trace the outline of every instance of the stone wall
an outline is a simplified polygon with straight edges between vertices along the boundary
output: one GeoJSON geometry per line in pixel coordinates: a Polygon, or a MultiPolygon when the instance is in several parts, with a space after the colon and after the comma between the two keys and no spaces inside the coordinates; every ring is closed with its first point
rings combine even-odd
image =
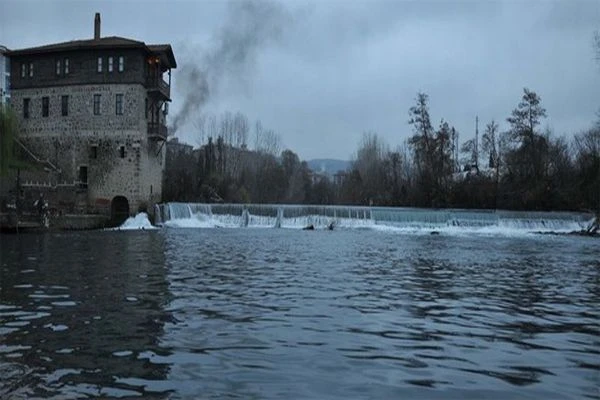
{"type": "Polygon", "coordinates": [[[140,205],[147,205],[151,211],[153,203],[160,201],[162,188],[162,178],[166,149],[160,143],[148,140],[145,108],[146,90],[142,84],[106,84],[102,85],[80,85],[14,90],[12,94],[12,105],[21,121],[21,140],[32,153],[39,158],[50,161],[58,170],[41,171],[37,170],[21,172],[21,181],[47,182],[53,185],[82,181],[81,170],[87,167],[87,189],[89,212],[104,211],[116,195],[128,198],[131,213],[135,213],[140,205]],[[123,115],[116,115],[116,94],[123,94],[123,115]],[[42,117],[42,97],[49,97],[49,117],[42,117]],[[94,94],[101,94],[100,115],[94,115],[94,94]],[[23,98],[30,98],[29,118],[23,119],[23,98]],[[68,115],[62,116],[62,96],[69,96],[68,115]]]}

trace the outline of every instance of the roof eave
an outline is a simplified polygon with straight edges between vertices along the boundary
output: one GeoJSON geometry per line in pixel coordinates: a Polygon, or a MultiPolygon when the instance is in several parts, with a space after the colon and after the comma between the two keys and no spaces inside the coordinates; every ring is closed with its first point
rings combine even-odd
{"type": "MultiPolygon", "coordinates": [[[[144,48],[145,44],[142,42],[132,41],[129,43],[116,43],[88,40],[83,43],[80,41],[67,42],[36,47],[13,50],[9,50],[8,53],[11,56],[18,56],[35,55],[49,53],[53,53],[88,50],[114,48],[120,49],[127,48],[144,48]]],[[[105,38],[109,40],[113,38],[105,38]]],[[[116,40],[120,40],[123,38],[119,38],[116,40]]]]}
{"type": "Polygon", "coordinates": [[[152,54],[158,54],[161,58],[162,61],[166,61],[165,66],[170,69],[178,67],[177,65],[171,45],[147,45],[148,51],[152,54]],[[158,50],[157,47],[162,47],[158,50]],[[166,57],[166,59],[162,57],[166,57]]]}

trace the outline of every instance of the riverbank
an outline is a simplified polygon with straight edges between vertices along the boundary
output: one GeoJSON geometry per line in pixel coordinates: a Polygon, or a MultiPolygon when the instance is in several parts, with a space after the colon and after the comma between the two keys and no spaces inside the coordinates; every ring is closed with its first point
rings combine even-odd
{"type": "Polygon", "coordinates": [[[0,232],[7,233],[11,233],[64,230],[89,230],[109,228],[114,226],[108,216],[96,214],[66,214],[55,216],[50,216],[49,221],[49,228],[45,227],[41,224],[38,216],[33,214],[23,214],[18,216],[14,213],[0,213],[0,232]]]}

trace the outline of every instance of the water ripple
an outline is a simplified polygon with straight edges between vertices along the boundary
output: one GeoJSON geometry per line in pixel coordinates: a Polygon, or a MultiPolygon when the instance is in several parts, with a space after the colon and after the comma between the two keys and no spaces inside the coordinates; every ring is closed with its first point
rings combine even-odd
{"type": "Polygon", "coordinates": [[[33,235],[0,240],[3,262],[0,289],[0,398],[146,398],[161,399],[224,398],[510,398],[599,399],[600,315],[600,250],[595,242],[569,237],[535,237],[506,238],[392,235],[374,231],[314,231],[248,229],[170,230],[147,232],[91,232],[68,235],[33,235]]]}

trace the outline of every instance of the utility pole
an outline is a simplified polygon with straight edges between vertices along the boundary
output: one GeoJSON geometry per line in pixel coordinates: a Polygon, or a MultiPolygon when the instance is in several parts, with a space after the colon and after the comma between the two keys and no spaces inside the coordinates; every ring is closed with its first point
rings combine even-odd
{"type": "Polygon", "coordinates": [[[476,123],[475,142],[475,146],[474,144],[475,152],[475,166],[477,169],[477,171],[479,171],[478,156],[478,116],[476,116],[476,123]]]}

